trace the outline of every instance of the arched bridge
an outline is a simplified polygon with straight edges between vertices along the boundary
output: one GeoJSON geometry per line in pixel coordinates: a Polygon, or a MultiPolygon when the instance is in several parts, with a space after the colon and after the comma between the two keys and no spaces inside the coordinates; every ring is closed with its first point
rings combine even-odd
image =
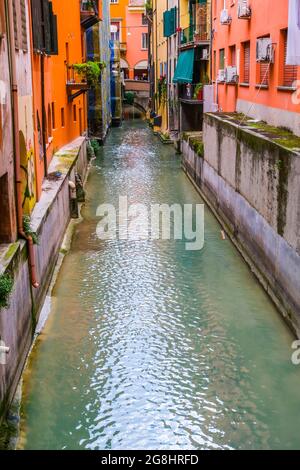
{"type": "Polygon", "coordinates": [[[134,104],[139,108],[145,112],[147,111],[150,94],[150,82],[146,81],[138,80],[125,80],[125,92],[133,92],[135,95],[134,104]]]}

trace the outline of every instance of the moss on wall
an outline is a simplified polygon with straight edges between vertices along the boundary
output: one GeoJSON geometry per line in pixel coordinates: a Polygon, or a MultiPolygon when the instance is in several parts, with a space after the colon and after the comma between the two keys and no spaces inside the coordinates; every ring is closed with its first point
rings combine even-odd
{"type": "Polygon", "coordinates": [[[292,151],[295,149],[300,149],[300,139],[287,129],[271,126],[261,121],[255,122],[250,118],[242,114],[236,113],[219,113],[217,114],[205,114],[205,120],[208,125],[216,129],[218,144],[218,162],[222,158],[221,151],[221,144],[224,134],[231,135],[236,141],[236,165],[235,172],[236,190],[239,191],[241,171],[241,160],[243,157],[243,146],[251,151],[253,165],[256,166],[262,160],[267,161],[268,190],[275,191],[275,199],[277,196],[277,231],[279,235],[284,236],[287,215],[288,191],[289,176],[291,167],[292,151]],[[245,126],[239,126],[240,121],[244,121],[245,126]]]}

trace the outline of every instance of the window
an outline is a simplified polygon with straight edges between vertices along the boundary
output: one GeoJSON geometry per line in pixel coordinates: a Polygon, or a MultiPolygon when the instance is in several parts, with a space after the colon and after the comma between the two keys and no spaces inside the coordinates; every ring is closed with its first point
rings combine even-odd
{"type": "Polygon", "coordinates": [[[10,205],[10,197],[11,197],[9,189],[8,178],[8,174],[6,173],[2,176],[0,176],[0,211],[1,215],[0,222],[0,243],[9,243],[11,240],[11,232],[12,228],[11,224],[10,205]]]}
{"type": "Polygon", "coordinates": [[[13,16],[14,32],[14,36],[15,48],[18,49],[19,49],[20,44],[19,43],[19,36],[18,19],[17,0],[13,0],[13,16]]]}
{"type": "Polygon", "coordinates": [[[143,25],[147,26],[148,24],[147,16],[144,14],[142,14],[142,25],[143,25]]]}
{"type": "Polygon", "coordinates": [[[55,104],[56,103],[52,102],[52,128],[55,129],[56,129],[56,121],[55,108],[55,104]]]}
{"type": "Polygon", "coordinates": [[[50,139],[52,135],[52,125],[51,108],[49,103],[48,108],[48,114],[47,118],[48,122],[48,139],[50,139]]]}
{"type": "Polygon", "coordinates": [[[242,57],[243,63],[243,75],[242,79],[243,83],[249,84],[250,82],[250,41],[243,43],[243,59],[242,57]]]}
{"type": "Polygon", "coordinates": [[[77,120],[77,109],[76,105],[73,105],[73,119],[75,123],[77,120]]]}
{"type": "Polygon", "coordinates": [[[287,87],[293,87],[293,83],[297,80],[297,73],[298,69],[297,66],[293,65],[286,65],[287,53],[287,48],[288,32],[289,31],[285,30],[282,32],[283,36],[283,52],[282,59],[283,57],[282,70],[282,78],[281,82],[282,86],[287,87]]]}
{"type": "Polygon", "coordinates": [[[79,111],[79,130],[81,136],[83,133],[83,119],[82,108],[80,108],[79,111]]]}
{"type": "Polygon", "coordinates": [[[4,3],[2,2],[0,2],[0,45],[1,43],[1,39],[2,39],[5,32],[5,20],[4,7],[4,3]]]}
{"type": "Polygon", "coordinates": [[[119,0],[110,0],[111,5],[112,4],[116,4],[119,3],[119,0]]]}
{"type": "Polygon", "coordinates": [[[58,53],[57,21],[57,16],[53,14],[53,10],[52,3],[47,0],[31,0],[32,29],[33,41],[33,48],[36,53],[45,52],[49,55],[57,55],[58,53]]]}
{"type": "Polygon", "coordinates": [[[234,44],[232,47],[231,45],[229,49],[230,55],[230,59],[229,57],[230,63],[229,65],[234,66],[236,66],[236,47],[234,44]]]}
{"type": "Polygon", "coordinates": [[[61,127],[65,127],[65,109],[63,108],[61,108],[61,127]]]}
{"type": "Polygon", "coordinates": [[[217,78],[217,52],[218,51],[214,50],[213,55],[213,72],[214,80],[218,79],[217,78]]]}
{"type": "Polygon", "coordinates": [[[148,33],[142,33],[142,49],[148,49],[148,33]]]}
{"type": "Polygon", "coordinates": [[[269,86],[270,67],[270,64],[268,63],[260,63],[259,66],[259,85],[268,86],[269,86]]]}
{"type": "Polygon", "coordinates": [[[220,49],[219,52],[219,69],[222,70],[220,69],[225,69],[225,49],[220,49]]]}
{"type": "Polygon", "coordinates": [[[120,31],[121,27],[120,22],[112,22],[111,25],[111,40],[114,41],[121,41],[121,36],[120,31]]]}
{"type": "Polygon", "coordinates": [[[28,51],[27,29],[26,10],[25,0],[21,0],[20,5],[20,10],[21,30],[21,43],[23,51],[28,51]]]}

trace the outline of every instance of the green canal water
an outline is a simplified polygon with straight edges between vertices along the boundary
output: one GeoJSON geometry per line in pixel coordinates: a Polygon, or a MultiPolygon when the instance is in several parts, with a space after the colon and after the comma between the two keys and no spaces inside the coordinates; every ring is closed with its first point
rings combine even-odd
{"type": "Polygon", "coordinates": [[[209,210],[205,209],[205,245],[202,251],[186,251],[182,241],[100,241],[96,234],[98,204],[105,202],[118,204],[119,195],[128,195],[130,203],[201,203],[201,199],[180,168],[180,157],[174,154],[173,146],[163,146],[143,122],[134,122],[111,132],[91,171],[87,186],[87,201],[83,211],[83,220],[76,228],[71,250],[65,259],[54,290],[51,315],[44,332],[34,349],[25,381],[20,447],[27,449],[255,449],[300,448],[299,411],[300,368],[291,364],[293,337],[282,322],[279,315],[229,240],[222,240],[219,225],[209,210]]]}

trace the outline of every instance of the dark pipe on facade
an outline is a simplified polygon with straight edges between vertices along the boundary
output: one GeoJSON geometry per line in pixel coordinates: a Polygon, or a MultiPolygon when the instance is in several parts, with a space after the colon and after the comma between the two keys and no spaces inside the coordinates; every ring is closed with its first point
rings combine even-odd
{"type": "Polygon", "coordinates": [[[38,288],[39,284],[36,277],[36,272],[35,261],[32,237],[28,236],[24,231],[23,220],[22,193],[21,188],[22,184],[21,177],[20,145],[19,130],[18,99],[18,87],[17,83],[15,50],[13,14],[12,3],[10,0],[5,0],[7,16],[8,43],[9,47],[11,86],[12,99],[13,117],[13,126],[15,162],[16,199],[17,203],[17,222],[19,235],[23,238],[27,240],[29,263],[30,267],[31,283],[34,288],[38,288]]]}
{"type": "Polygon", "coordinates": [[[45,55],[44,53],[40,56],[41,66],[41,94],[42,116],[42,129],[43,151],[44,173],[45,178],[48,174],[47,157],[47,147],[46,140],[47,136],[46,119],[45,95],[45,55]]]}

